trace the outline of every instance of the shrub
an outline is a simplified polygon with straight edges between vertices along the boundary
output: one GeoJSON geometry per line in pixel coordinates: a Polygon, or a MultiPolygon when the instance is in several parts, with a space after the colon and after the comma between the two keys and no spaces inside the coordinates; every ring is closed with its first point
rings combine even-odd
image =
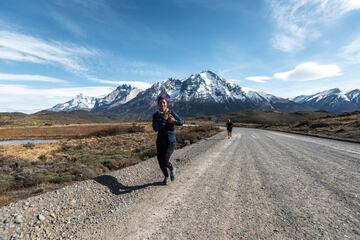
{"type": "Polygon", "coordinates": [[[35,144],[31,142],[27,142],[29,143],[23,144],[23,147],[29,149],[33,149],[35,146],[35,144]]]}
{"type": "Polygon", "coordinates": [[[143,126],[132,125],[131,127],[123,128],[119,127],[115,127],[101,130],[93,132],[87,135],[86,137],[100,137],[113,136],[126,133],[130,133],[145,132],[145,130],[143,126]]]}
{"type": "Polygon", "coordinates": [[[293,125],[292,128],[297,128],[307,126],[311,123],[307,121],[302,121],[304,122],[300,122],[293,125]]]}
{"type": "Polygon", "coordinates": [[[156,149],[154,148],[150,148],[152,149],[145,149],[139,153],[139,157],[143,160],[145,160],[152,157],[156,156],[157,152],[156,154],[156,149]]]}
{"type": "Polygon", "coordinates": [[[310,124],[309,128],[313,129],[316,128],[329,127],[329,124],[324,122],[316,122],[318,123],[314,123],[310,124]]]}

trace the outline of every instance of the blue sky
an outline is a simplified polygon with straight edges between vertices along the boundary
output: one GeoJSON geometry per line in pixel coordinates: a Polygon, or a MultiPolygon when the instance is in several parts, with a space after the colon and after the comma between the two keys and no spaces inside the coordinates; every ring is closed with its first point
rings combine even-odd
{"type": "Polygon", "coordinates": [[[345,91],[360,87],[360,23],[360,0],[241,0],[92,0],[2,0],[0,4],[0,111],[20,111],[29,113],[51,107],[55,104],[66,101],[80,93],[93,96],[100,96],[108,93],[119,84],[128,83],[141,88],[149,87],[152,83],[172,77],[181,79],[204,70],[211,70],[223,77],[242,86],[284,97],[294,97],[301,94],[311,94],[331,88],[337,87],[345,91]]]}

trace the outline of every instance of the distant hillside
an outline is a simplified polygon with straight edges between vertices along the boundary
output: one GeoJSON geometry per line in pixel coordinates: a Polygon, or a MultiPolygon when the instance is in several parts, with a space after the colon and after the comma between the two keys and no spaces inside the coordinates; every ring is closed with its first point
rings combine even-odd
{"type": "Polygon", "coordinates": [[[8,126],[43,125],[68,124],[83,123],[107,123],[116,122],[120,121],[116,118],[113,118],[86,111],[61,112],[54,112],[42,111],[34,114],[12,113],[0,113],[0,126],[8,126]]]}
{"type": "Polygon", "coordinates": [[[286,113],[280,112],[237,112],[233,113],[229,113],[221,115],[219,121],[224,122],[229,119],[238,124],[253,124],[276,125],[283,125],[290,124],[301,121],[306,121],[315,119],[319,119],[325,117],[333,116],[335,115],[330,113],[324,112],[284,112],[286,113]]]}
{"type": "Polygon", "coordinates": [[[323,91],[313,95],[302,95],[294,98],[293,101],[304,106],[313,107],[313,108],[325,111],[337,113],[348,112],[352,112],[360,109],[360,90],[356,89],[346,92],[344,92],[337,88],[323,91]]]}

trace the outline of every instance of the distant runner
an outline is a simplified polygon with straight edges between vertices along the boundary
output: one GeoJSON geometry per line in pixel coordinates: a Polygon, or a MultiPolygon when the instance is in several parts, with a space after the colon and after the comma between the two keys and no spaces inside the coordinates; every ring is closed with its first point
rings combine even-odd
{"type": "Polygon", "coordinates": [[[229,119],[227,123],[226,124],[228,136],[228,138],[231,138],[232,134],[232,129],[234,125],[230,119],[229,119]]]}
{"type": "Polygon", "coordinates": [[[157,133],[156,145],[157,151],[157,158],[161,169],[165,177],[163,183],[166,185],[175,180],[175,169],[170,162],[170,158],[175,148],[176,144],[176,135],[174,129],[174,125],[183,125],[183,120],[174,112],[168,109],[167,104],[167,100],[165,96],[158,96],[157,101],[159,110],[153,114],[153,123],[152,121],[153,128],[157,133]]]}

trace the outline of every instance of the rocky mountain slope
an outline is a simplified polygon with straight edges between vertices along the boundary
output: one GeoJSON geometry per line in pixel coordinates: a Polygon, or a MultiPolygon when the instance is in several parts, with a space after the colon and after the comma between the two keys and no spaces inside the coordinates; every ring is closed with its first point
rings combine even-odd
{"type": "Polygon", "coordinates": [[[56,112],[69,112],[78,110],[82,110],[89,111],[94,107],[96,100],[96,98],[94,97],[86,96],[83,94],[79,94],[74,98],[64,103],[60,103],[49,109],[47,109],[47,111],[56,112]]]}
{"type": "Polygon", "coordinates": [[[153,84],[150,88],[142,92],[136,97],[127,103],[108,109],[102,110],[102,113],[123,116],[124,118],[139,119],[149,118],[156,109],[156,98],[160,95],[165,95],[169,99],[170,107],[184,116],[196,116],[223,113],[225,112],[251,110],[258,111],[297,111],[309,109],[287,99],[277,97],[268,93],[257,92],[247,88],[243,88],[222,78],[210,71],[205,71],[198,74],[194,74],[182,80],[171,78],[166,81],[153,84]]]}
{"type": "Polygon", "coordinates": [[[348,92],[344,92],[337,88],[323,91],[313,95],[303,95],[295,97],[293,101],[302,105],[312,107],[316,109],[332,112],[338,113],[343,112],[349,112],[353,111],[360,110],[360,89],[355,89],[348,92]]]}

